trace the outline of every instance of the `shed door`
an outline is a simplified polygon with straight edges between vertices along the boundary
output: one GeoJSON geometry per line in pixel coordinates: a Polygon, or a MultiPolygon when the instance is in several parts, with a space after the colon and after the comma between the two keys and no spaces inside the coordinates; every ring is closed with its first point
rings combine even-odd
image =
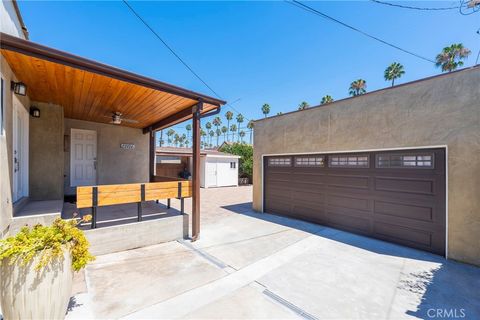
{"type": "Polygon", "coordinates": [[[445,192],[445,149],[423,149],[413,150],[339,154],[318,154],[291,156],[280,156],[264,157],[264,210],[269,213],[280,214],[321,224],[444,255],[445,251],[445,227],[446,223],[445,192]]]}
{"type": "Polygon", "coordinates": [[[217,164],[216,159],[206,157],[206,183],[206,187],[216,187],[217,185],[217,164]]]}

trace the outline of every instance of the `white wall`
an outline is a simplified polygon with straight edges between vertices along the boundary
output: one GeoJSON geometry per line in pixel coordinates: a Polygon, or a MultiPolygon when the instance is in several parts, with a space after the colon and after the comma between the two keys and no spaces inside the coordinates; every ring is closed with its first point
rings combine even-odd
{"type": "Polygon", "coordinates": [[[0,27],[1,32],[24,39],[25,37],[21,27],[21,24],[17,15],[12,1],[2,0],[0,7],[0,20],[1,22],[0,27]]]}
{"type": "Polygon", "coordinates": [[[201,175],[201,186],[206,188],[211,187],[238,186],[238,158],[234,157],[217,157],[207,156],[206,158],[202,156],[201,163],[202,172],[201,175]],[[235,162],[235,168],[231,168],[230,163],[235,162]]]}

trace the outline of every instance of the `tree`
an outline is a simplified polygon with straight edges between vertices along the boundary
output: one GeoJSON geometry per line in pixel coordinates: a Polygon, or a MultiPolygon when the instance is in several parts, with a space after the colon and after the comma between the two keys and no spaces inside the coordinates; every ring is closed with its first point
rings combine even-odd
{"type": "Polygon", "coordinates": [[[240,132],[241,123],[243,123],[244,119],[243,115],[242,114],[238,114],[236,118],[236,120],[238,124],[238,132],[240,132]]]}
{"type": "Polygon", "coordinates": [[[226,126],[222,126],[221,130],[224,136],[224,141],[226,141],[226,135],[228,132],[228,128],[226,126]]]}
{"type": "Polygon", "coordinates": [[[222,121],[221,121],[220,117],[216,116],[218,117],[215,117],[213,121],[212,120],[213,125],[217,127],[217,128],[221,125],[222,121]]]}
{"type": "Polygon", "coordinates": [[[205,138],[207,135],[207,134],[202,127],[200,130],[200,134],[203,140],[202,142],[204,146],[205,144],[205,138]]]}
{"type": "Polygon", "coordinates": [[[265,119],[267,116],[270,112],[270,105],[266,103],[261,107],[263,108],[261,108],[263,115],[264,113],[265,119]]]}
{"type": "Polygon", "coordinates": [[[446,71],[450,72],[460,67],[464,64],[461,60],[465,59],[470,55],[471,51],[463,46],[463,44],[459,43],[457,44],[453,44],[448,47],[443,48],[442,52],[436,56],[436,66],[442,68],[442,72],[446,72],[446,71]]]}
{"type": "Polygon", "coordinates": [[[405,73],[403,65],[397,62],[394,62],[385,69],[384,73],[384,77],[386,81],[392,81],[392,86],[394,86],[394,83],[395,79],[399,78],[405,73]]]}
{"type": "Polygon", "coordinates": [[[333,102],[335,100],[329,95],[324,95],[326,96],[322,97],[321,102],[321,104],[325,104],[333,102]]]}
{"type": "Polygon", "coordinates": [[[174,143],[175,147],[177,147],[179,143],[180,137],[178,133],[175,133],[174,136],[174,143]]]}
{"type": "Polygon", "coordinates": [[[245,131],[241,130],[239,133],[241,143],[243,143],[243,138],[245,135],[245,131]]]}
{"type": "Polygon", "coordinates": [[[209,122],[207,122],[205,126],[208,132],[212,127],[212,124],[209,122]]]}
{"type": "Polygon", "coordinates": [[[252,144],[252,136],[254,124],[253,120],[250,120],[247,125],[247,128],[251,131],[249,132],[250,134],[250,144],[252,144]]]}
{"type": "Polygon", "coordinates": [[[234,124],[232,124],[230,128],[230,130],[232,133],[232,141],[234,141],[235,137],[235,133],[237,130],[237,126],[234,124]]]}
{"type": "Polygon", "coordinates": [[[253,146],[248,144],[238,143],[232,143],[234,144],[224,145],[220,150],[220,151],[240,156],[239,167],[239,177],[245,177],[251,180],[253,171],[253,146]]]}
{"type": "Polygon", "coordinates": [[[215,132],[213,130],[210,130],[209,132],[210,140],[209,145],[212,146],[212,143],[211,143],[213,136],[214,138],[215,132]]]}
{"type": "Polygon", "coordinates": [[[219,137],[222,133],[222,132],[218,127],[216,130],[216,138],[217,136],[216,143],[217,148],[219,145],[219,137]]]}
{"type": "Polygon", "coordinates": [[[278,116],[283,114],[283,112],[277,112],[276,116],[277,115],[278,116]]]}
{"type": "Polygon", "coordinates": [[[359,79],[354,81],[350,84],[349,93],[350,95],[355,96],[361,95],[365,93],[366,93],[366,81],[362,79],[359,79]]]}
{"type": "MultiPolygon", "coordinates": [[[[234,115],[231,111],[227,111],[225,114],[225,116],[227,120],[227,128],[230,128],[230,122],[233,118],[233,114],[234,115]]],[[[229,136],[227,132],[227,139],[228,141],[228,136],[229,136]]]]}
{"type": "MultiPolygon", "coordinates": [[[[189,140],[190,136],[190,132],[192,129],[192,128],[191,124],[187,124],[186,128],[187,132],[187,137],[189,140]]],[[[186,144],[187,144],[188,147],[188,140],[186,144]]]]}
{"type": "Polygon", "coordinates": [[[300,103],[298,107],[298,110],[304,110],[308,108],[309,106],[309,104],[305,101],[304,101],[300,103]]]}
{"type": "Polygon", "coordinates": [[[171,129],[170,128],[167,132],[167,138],[168,136],[167,140],[169,145],[173,144],[172,143],[172,139],[171,137],[175,134],[175,130],[171,129]]]}

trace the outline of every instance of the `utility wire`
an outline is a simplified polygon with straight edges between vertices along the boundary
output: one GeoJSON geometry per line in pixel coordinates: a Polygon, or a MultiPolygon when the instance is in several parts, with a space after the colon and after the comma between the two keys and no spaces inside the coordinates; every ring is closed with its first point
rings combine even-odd
{"type": "Polygon", "coordinates": [[[405,49],[374,36],[352,26],[332,17],[313,8],[296,0],[289,1],[285,0],[288,3],[302,9],[306,11],[317,15],[331,21],[341,25],[345,27],[377,41],[391,47],[418,58],[427,61],[431,63],[435,63],[435,61],[405,49]]]}
{"type": "MultiPolygon", "coordinates": [[[[188,69],[195,77],[199,80],[216,96],[220,99],[222,99],[222,97],[204,80],[193,70],[193,68],[188,65],[175,51],[153,28],[142,18],[128,2],[127,0],[123,0],[124,3],[137,18],[154,34],[157,39],[161,41],[164,46],[188,69]]],[[[240,114],[241,113],[232,106],[232,105],[227,102],[226,105],[231,108],[236,112],[240,114]]],[[[243,117],[248,120],[246,121],[250,121],[250,119],[243,117]]]]}
{"type": "Polygon", "coordinates": [[[389,6],[402,8],[407,9],[425,11],[433,11],[452,10],[458,9],[462,6],[446,7],[419,7],[409,6],[393,3],[376,0],[369,0],[371,1],[380,4],[389,6]]]}

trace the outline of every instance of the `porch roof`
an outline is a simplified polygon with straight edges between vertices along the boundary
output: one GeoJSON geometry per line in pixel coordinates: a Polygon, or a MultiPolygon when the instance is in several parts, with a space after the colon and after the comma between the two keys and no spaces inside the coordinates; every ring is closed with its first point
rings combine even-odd
{"type": "Polygon", "coordinates": [[[227,102],[221,100],[110,66],[2,33],[0,33],[1,52],[19,80],[27,84],[27,93],[32,101],[52,103],[63,106],[65,117],[82,120],[104,123],[110,123],[113,112],[121,112],[124,118],[133,120],[136,122],[122,122],[121,125],[148,130],[157,130],[190,119],[192,115],[192,109],[199,101],[203,101],[203,113],[216,109],[227,102]]]}

